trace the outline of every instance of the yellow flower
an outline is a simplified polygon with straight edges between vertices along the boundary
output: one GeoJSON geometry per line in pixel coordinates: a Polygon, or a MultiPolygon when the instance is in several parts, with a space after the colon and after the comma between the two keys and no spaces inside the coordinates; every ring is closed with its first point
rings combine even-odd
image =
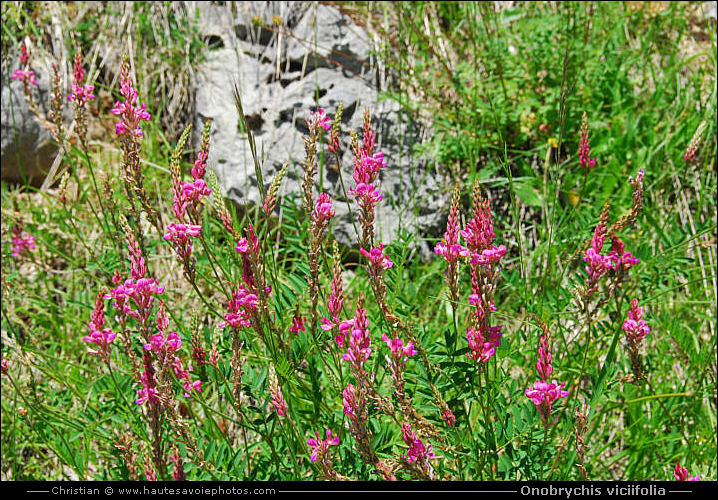
{"type": "Polygon", "coordinates": [[[550,137],[547,142],[551,147],[556,148],[558,147],[558,141],[556,138],[550,137]]]}
{"type": "Polygon", "coordinates": [[[576,190],[574,189],[575,190],[571,190],[568,194],[568,200],[570,204],[574,206],[578,204],[580,200],[580,198],[576,190]]]}

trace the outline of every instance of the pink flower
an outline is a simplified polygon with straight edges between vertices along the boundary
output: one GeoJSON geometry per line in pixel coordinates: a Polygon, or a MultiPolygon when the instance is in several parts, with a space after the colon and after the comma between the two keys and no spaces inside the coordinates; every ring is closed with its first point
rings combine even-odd
{"type": "Polygon", "coordinates": [[[154,302],[154,295],[160,295],[164,292],[165,288],[159,285],[154,279],[146,278],[141,278],[136,280],[132,278],[119,285],[103,297],[106,299],[112,298],[114,307],[123,314],[128,315],[143,324],[146,322],[152,309],[154,302]],[[138,309],[133,309],[130,305],[129,300],[131,299],[138,309]]]}
{"type": "Polygon", "coordinates": [[[232,297],[228,305],[229,312],[224,315],[225,321],[219,324],[219,328],[224,328],[229,325],[236,329],[238,328],[251,326],[251,321],[250,319],[256,310],[258,301],[258,297],[248,292],[241,283],[233,292],[232,297]]]}
{"type": "Polygon", "coordinates": [[[316,438],[311,438],[307,440],[307,443],[311,449],[312,452],[309,459],[313,462],[327,454],[330,446],[334,446],[338,445],[340,441],[338,437],[332,438],[330,429],[326,429],[326,439],[321,439],[318,431],[315,432],[316,438]]]}
{"type": "Polygon", "coordinates": [[[317,226],[322,226],[336,214],[332,206],[330,196],[323,192],[318,195],[314,209],[312,212],[312,218],[317,226]]]}
{"type": "Polygon", "coordinates": [[[371,268],[376,270],[382,269],[383,270],[392,268],[393,264],[387,255],[383,252],[384,246],[383,244],[379,244],[379,246],[368,251],[364,249],[360,249],[360,253],[369,260],[371,264],[371,268]]]}
{"type": "Polygon", "coordinates": [[[380,170],[387,166],[387,162],[384,158],[382,152],[377,152],[369,156],[363,155],[353,171],[353,178],[357,185],[365,184],[366,185],[371,185],[375,181],[380,170]]]}
{"type": "Polygon", "coordinates": [[[566,386],[564,381],[559,383],[555,380],[549,382],[541,380],[534,382],[533,388],[526,390],[526,396],[532,400],[534,404],[538,409],[543,421],[547,423],[548,419],[552,412],[553,404],[560,398],[568,397],[569,392],[562,389],[566,386]]]}
{"type": "Polygon", "coordinates": [[[506,254],[507,248],[503,245],[497,246],[492,246],[483,250],[481,253],[475,251],[472,255],[471,263],[485,266],[489,266],[498,263],[502,257],[506,254]]]}
{"type": "Polygon", "coordinates": [[[584,113],[581,126],[580,143],[578,153],[580,166],[585,169],[593,168],[596,164],[596,158],[589,158],[590,148],[588,133],[588,123],[586,114],[584,113]]]}
{"type": "Polygon", "coordinates": [[[339,323],[339,334],[335,336],[335,341],[340,348],[345,348],[344,347],[348,341],[351,330],[354,324],[354,318],[339,323]]]}
{"type": "Polygon", "coordinates": [[[467,357],[477,362],[484,363],[488,362],[495,353],[495,346],[482,332],[480,328],[468,328],[466,337],[469,347],[469,352],[467,352],[467,357]]]}
{"type": "Polygon", "coordinates": [[[402,425],[402,438],[409,447],[405,456],[404,457],[408,463],[412,463],[416,462],[427,465],[429,460],[435,458],[435,454],[433,450],[433,446],[430,443],[428,446],[424,444],[422,440],[416,436],[408,422],[402,425]]]}
{"type": "Polygon", "coordinates": [[[0,373],[5,374],[8,370],[8,363],[9,363],[7,358],[2,358],[0,361],[0,373]]]}
{"type": "Polygon", "coordinates": [[[628,313],[628,319],[625,320],[622,326],[622,329],[627,332],[627,339],[630,344],[638,345],[650,332],[650,329],[643,319],[643,313],[641,308],[639,307],[637,299],[633,299],[631,303],[631,308],[628,313]]]}
{"type": "Polygon", "coordinates": [[[35,237],[23,232],[23,228],[21,224],[16,224],[12,230],[12,246],[11,253],[12,257],[18,259],[21,255],[37,248],[35,237]]]}
{"type": "MultiPolygon", "coordinates": [[[[201,177],[197,177],[191,182],[181,181],[178,175],[174,174],[173,181],[173,209],[176,216],[179,220],[183,219],[188,209],[197,216],[202,210],[202,198],[211,195],[211,190],[206,183],[201,177]]],[[[200,173],[196,164],[193,170],[193,175],[200,173]]],[[[204,175],[204,169],[200,172],[204,175]]]]}
{"type": "Polygon", "coordinates": [[[111,328],[105,328],[104,295],[101,291],[97,297],[95,307],[93,311],[92,318],[89,324],[89,335],[84,337],[84,341],[89,344],[95,344],[97,347],[96,351],[87,346],[87,352],[94,355],[98,355],[105,360],[109,359],[110,346],[116,337],[116,333],[112,332],[111,328]]]}
{"type": "Polygon", "coordinates": [[[174,464],[174,470],[172,475],[174,480],[178,481],[182,481],[186,480],[186,475],[183,469],[182,457],[178,454],[173,454],[169,456],[170,461],[174,464]]]}
{"type": "Polygon", "coordinates": [[[700,481],[700,476],[689,476],[687,468],[681,466],[679,461],[677,462],[674,471],[674,478],[678,481],[700,481]]]}
{"type": "Polygon", "coordinates": [[[642,188],[642,184],[644,176],[644,170],[640,169],[637,175],[635,181],[632,176],[630,177],[629,178],[629,182],[634,188],[634,189],[640,185],[642,188]]]}
{"type": "Polygon", "coordinates": [[[326,332],[330,331],[337,326],[336,323],[332,322],[332,321],[325,317],[322,317],[320,321],[321,325],[320,326],[322,330],[326,332]]]}
{"type": "Polygon", "coordinates": [[[302,316],[298,316],[294,315],[292,319],[292,326],[290,326],[289,331],[293,334],[298,335],[300,330],[305,333],[305,326],[306,318],[302,316]]]}
{"type": "Polygon", "coordinates": [[[383,194],[376,189],[373,184],[359,183],[355,188],[351,186],[347,194],[355,196],[358,198],[360,206],[373,208],[374,205],[383,199],[383,194]]]}
{"type": "Polygon", "coordinates": [[[355,393],[355,388],[350,382],[344,390],[342,394],[343,411],[346,416],[353,421],[356,417],[357,413],[355,393]]]}
{"type": "Polygon", "coordinates": [[[190,394],[193,390],[202,393],[202,380],[196,380],[192,382],[188,380],[182,384],[185,390],[184,397],[189,398],[191,394],[190,394]]]}
{"type": "Polygon", "coordinates": [[[194,180],[194,182],[182,182],[181,185],[182,195],[187,203],[200,201],[202,197],[208,196],[211,194],[211,190],[203,179],[199,178],[194,180]]]}
{"type": "Polygon", "coordinates": [[[390,339],[385,332],[382,335],[382,339],[387,345],[391,351],[392,356],[397,360],[400,360],[405,357],[407,358],[416,355],[417,353],[413,342],[409,342],[408,344],[404,345],[402,340],[399,338],[390,339]]]}
{"type": "Polygon", "coordinates": [[[284,400],[282,392],[278,385],[272,389],[271,394],[271,401],[280,417],[286,417],[287,411],[287,405],[285,400],[284,400]]]}
{"type": "Polygon", "coordinates": [[[447,406],[444,410],[442,414],[442,419],[445,420],[450,427],[453,427],[455,422],[455,417],[452,411],[447,406]]]}
{"type": "Polygon", "coordinates": [[[203,178],[206,172],[206,164],[209,152],[200,150],[191,171],[191,175],[195,180],[203,178]]]}
{"type": "Polygon", "coordinates": [[[18,57],[20,61],[23,65],[27,65],[29,61],[29,57],[25,43],[23,42],[20,46],[20,53],[18,57]]]}
{"type": "Polygon", "coordinates": [[[459,244],[453,244],[449,245],[443,241],[439,241],[436,245],[434,249],[435,254],[439,255],[449,263],[458,262],[459,257],[469,257],[470,254],[467,248],[459,244]]]}
{"type": "Polygon", "coordinates": [[[151,117],[144,104],[140,106],[137,101],[138,99],[138,93],[129,74],[129,64],[125,61],[122,66],[120,95],[125,99],[124,102],[117,101],[111,111],[115,115],[120,117],[121,121],[116,123],[116,135],[138,138],[142,136],[143,134],[140,124],[141,121],[149,121],[151,117]]]}
{"type": "Polygon", "coordinates": [[[627,272],[632,267],[638,264],[639,260],[632,255],[631,252],[625,251],[625,244],[616,236],[612,234],[612,239],[611,250],[607,256],[614,264],[614,269],[618,272],[627,272]]]}
{"type": "Polygon", "coordinates": [[[592,246],[586,252],[584,256],[584,260],[587,264],[585,269],[589,277],[588,280],[590,284],[595,285],[604,274],[614,267],[614,264],[612,260],[596,251],[592,246]]]}
{"type": "Polygon", "coordinates": [[[153,335],[150,339],[150,343],[143,344],[144,349],[158,353],[177,352],[181,346],[181,339],[178,333],[174,331],[171,331],[165,336],[161,333],[153,335]]]}
{"type": "Polygon", "coordinates": [[[249,245],[247,240],[246,237],[242,237],[237,243],[235,250],[240,253],[247,253],[249,250],[249,245]]]}
{"type": "Polygon", "coordinates": [[[486,199],[480,202],[476,200],[472,219],[467,224],[465,229],[460,232],[461,236],[465,239],[467,247],[474,253],[480,253],[491,246],[495,238],[492,217],[489,201],[486,199]]]}
{"type": "Polygon", "coordinates": [[[167,227],[168,233],[163,236],[165,240],[177,242],[183,244],[189,241],[189,237],[197,237],[201,234],[202,227],[201,225],[197,225],[178,223],[169,223],[167,227]]]}
{"type": "Polygon", "coordinates": [[[142,388],[137,391],[139,397],[135,401],[136,404],[141,405],[148,401],[152,404],[159,402],[159,394],[157,390],[153,375],[149,375],[147,370],[142,372],[141,378],[142,388]]]}
{"type": "Polygon", "coordinates": [[[14,70],[13,74],[9,77],[13,80],[18,80],[24,84],[31,84],[37,86],[38,84],[37,80],[36,80],[34,71],[29,69],[27,70],[22,70],[18,68],[14,70]]]}
{"type": "Polygon", "coordinates": [[[328,131],[331,129],[331,119],[326,113],[324,109],[318,108],[316,112],[310,112],[309,118],[305,121],[307,122],[308,129],[317,131],[321,129],[328,131]]]}
{"type": "MultiPolygon", "coordinates": [[[[259,269],[261,265],[261,253],[260,255],[261,246],[259,240],[254,231],[252,224],[250,222],[245,230],[247,234],[248,238],[242,237],[238,242],[235,248],[241,255],[243,273],[242,278],[245,283],[251,290],[255,291],[256,287],[254,272],[255,268],[259,269]]],[[[267,294],[271,289],[267,286],[267,294]]]]}
{"type": "Polygon", "coordinates": [[[610,257],[601,254],[607,231],[606,222],[607,213],[604,208],[601,217],[594,231],[590,246],[586,251],[584,257],[584,261],[588,264],[584,267],[588,275],[587,284],[587,293],[590,294],[597,289],[600,278],[610,270],[614,268],[614,260],[610,257]]]}
{"type": "Polygon", "coordinates": [[[542,420],[546,426],[550,425],[549,420],[555,401],[568,395],[568,391],[564,391],[565,382],[558,383],[556,380],[549,382],[550,378],[553,373],[552,356],[550,350],[550,339],[546,325],[542,324],[542,333],[539,342],[539,360],[536,367],[541,380],[534,382],[533,388],[526,390],[526,396],[532,400],[534,404],[538,409],[542,420]]]}
{"type": "Polygon", "coordinates": [[[168,232],[163,236],[165,240],[173,242],[175,250],[176,251],[181,262],[186,263],[190,262],[192,247],[192,241],[189,237],[198,237],[201,232],[202,226],[198,225],[185,224],[181,223],[169,223],[167,227],[168,232]]]}
{"type": "MultiPolygon", "coordinates": [[[[374,185],[380,169],[385,168],[387,163],[381,152],[374,152],[374,136],[368,112],[366,112],[364,123],[364,136],[362,145],[354,144],[354,166],[353,177],[356,187],[351,184],[347,194],[357,197],[357,202],[364,214],[365,219],[363,223],[367,228],[372,225],[374,208],[377,203],[382,200],[383,196],[374,185]]],[[[365,236],[365,243],[369,241],[365,236]]]]}
{"type": "Polygon", "coordinates": [[[366,314],[366,310],[362,307],[357,307],[355,318],[351,322],[343,322],[340,326],[340,335],[344,334],[348,345],[347,352],[342,355],[343,360],[349,361],[357,372],[363,371],[363,365],[369,357],[372,351],[370,347],[371,341],[368,328],[368,322],[366,314]]]}
{"type": "Polygon", "coordinates": [[[75,54],[74,63],[74,80],[72,84],[72,92],[70,96],[67,97],[68,101],[75,101],[79,107],[84,107],[88,100],[92,100],[96,97],[92,93],[94,90],[94,85],[87,84],[83,85],[84,75],[84,71],[82,67],[82,57],[79,52],[75,54]]]}

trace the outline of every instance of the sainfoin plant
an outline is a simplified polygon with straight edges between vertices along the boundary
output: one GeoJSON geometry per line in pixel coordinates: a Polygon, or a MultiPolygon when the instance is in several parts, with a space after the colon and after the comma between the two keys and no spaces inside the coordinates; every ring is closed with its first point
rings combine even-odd
{"type": "MultiPolygon", "coordinates": [[[[574,258],[557,264],[570,270],[573,295],[566,317],[552,317],[528,301],[520,312],[503,308],[505,295],[518,293],[506,270],[522,259],[520,241],[494,216],[502,203],[479,182],[457,182],[448,198],[449,209],[443,238],[433,242],[434,275],[410,284],[406,268],[415,257],[407,241],[382,241],[376,215],[391,195],[382,191],[382,179],[396,174],[391,157],[380,152],[369,109],[365,111],[362,130],[347,132],[353,158],[348,189],[342,195],[323,191],[316,175],[330,153],[340,160],[342,121],[319,107],[306,116],[305,158],[299,165],[297,197],[280,195],[280,184],[292,181],[287,163],[260,193],[258,205],[241,215],[225,202],[210,165],[213,122],[205,122],[198,150],[187,163],[188,126],[173,148],[159,194],[149,191],[141,155],[153,119],[125,60],[120,71],[118,99],[109,112],[116,117],[115,136],[120,152],[121,196],[114,196],[108,180],[93,200],[67,200],[67,175],[56,202],[68,215],[83,202],[96,208],[97,246],[117,254],[101,262],[87,297],[82,332],[73,332],[72,342],[84,345],[79,365],[109,414],[101,418],[89,408],[82,414],[103,437],[94,453],[104,473],[70,460],[73,470],[83,478],[147,480],[246,479],[401,480],[590,479],[603,457],[589,430],[603,424],[595,409],[616,403],[604,395],[617,384],[632,383],[632,389],[649,391],[635,401],[651,401],[653,375],[644,344],[657,334],[653,305],[641,291],[639,232],[644,201],[644,170],[621,182],[633,201],[612,224],[609,203],[578,235],[574,258]],[[354,246],[340,245],[331,229],[342,212],[354,218],[354,246]],[[606,351],[593,360],[596,344],[606,351]],[[570,328],[575,346],[565,340],[570,328]]],[[[37,224],[16,222],[11,232],[12,269],[44,264],[41,255],[53,245],[27,232],[37,224]]],[[[687,444],[645,479],[697,480],[705,469],[687,444]]],[[[83,121],[95,87],[86,81],[79,54],[74,60],[71,100],[83,121]]],[[[31,363],[18,346],[2,358],[3,383],[17,391],[21,365],[30,370],[31,363]]],[[[586,180],[601,164],[590,153],[586,114],[579,135],[578,171],[586,180]]],[[[27,407],[42,420],[41,400],[22,397],[27,407]]],[[[97,395],[76,390],[67,396],[77,402],[97,395]]],[[[21,69],[15,77],[30,85],[34,76],[21,69]]],[[[83,151],[88,148],[84,125],[77,131],[83,151]]],[[[94,182],[96,167],[86,158],[85,165],[94,182]]],[[[71,177],[80,184],[77,164],[71,177]]]]}

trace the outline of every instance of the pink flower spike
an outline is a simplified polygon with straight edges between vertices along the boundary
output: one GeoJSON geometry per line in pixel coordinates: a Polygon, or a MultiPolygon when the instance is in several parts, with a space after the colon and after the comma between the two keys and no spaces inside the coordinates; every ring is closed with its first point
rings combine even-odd
{"type": "Polygon", "coordinates": [[[136,404],[141,405],[148,401],[152,404],[159,402],[159,396],[155,384],[154,378],[151,374],[150,376],[146,370],[141,374],[141,380],[143,387],[137,391],[139,397],[135,401],[136,404]]]}
{"type": "Polygon", "coordinates": [[[23,65],[27,65],[29,61],[29,57],[25,43],[23,42],[20,46],[20,52],[18,56],[19,60],[23,65]]]}
{"type": "Polygon", "coordinates": [[[178,454],[174,454],[169,456],[170,461],[174,464],[173,479],[177,481],[182,481],[186,480],[186,475],[183,469],[182,457],[178,454]]]}
{"type": "Polygon", "coordinates": [[[475,252],[473,253],[471,261],[472,264],[478,264],[486,266],[492,265],[498,263],[503,256],[505,255],[507,250],[503,244],[499,246],[491,246],[490,248],[484,249],[481,253],[475,252]]]}
{"type": "Polygon", "coordinates": [[[67,97],[68,101],[75,101],[79,107],[84,107],[87,101],[95,99],[95,97],[92,93],[94,90],[94,85],[87,84],[83,84],[84,78],[84,71],[82,67],[82,57],[79,52],[75,54],[74,61],[74,80],[72,84],[72,92],[70,96],[67,97]]]}
{"type": "Polygon", "coordinates": [[[491,246],[495,238],[491,210],[489,200],[485,199],[480,202],[476,202],[472,219],[467,224],[465,229],[459,233],[463,236],[469,249],[473,252],[480,253],[491,246]]]}
{"type": "Polygon", "coordinates": [[[11,256],[17,259],[22,255],[31,251],[37,248],[34,236],[24,233],[22,225],[18,224],[12,228],[12,243],[11,256]]]}
{"type": "Polygon", "coordinates": [[[334,338],[340,346],[348,345],[347,352],[342,355],[342,359],[349,362],[358,374],[364,371],[363,365],[368,359],[372,351],[370,347],[371,339],[368,328],[368,323],[366,311],[363,307],[357,306],[356,315],[352,322],[343,322],[340,326],[340,335],[334,338]]]}
{"type": "Polygon", "coordinates": [[[332,207],[330,196],[323,192],[318,195],[314,209],[312,212],[312,219],[317,226],[322,226],[335,215],[335,211],[332,207]]]}
{"type": "Polygon", "coordinates": [[[138,93],[129,74],[130,70],[128,62],[124,60],[121,71],[120,94],[124,98],[124,102],[117,101],[111,111],[115,115],[120,117],[121,121],[116,124],[116,131],[117,135],[137,138],[142,137],[143,133],[140,124],[141,121],[149,121],[152,116],[148,113],[144,104],[140,106],[137,102],[138,97],[138,93]]]}
{"type": "Polygon", "coordinates": [[[258,297],[248,291],[241,283],[233,292],[232,297],[228,304],[229,312],[224,315],[225,321],[219,324],[219,328],[224,328],[228,325],[235,329],[251,326],[251,318],[257,309],[258,297]]]}
{"type": "Polygon", "coordinates": [[[286,417],[287,413],[287,405],[285,400],[284,400],[282,392],[278,385],[271,390],[271,401],[275,408],[279,417],[286,417]]]}
{"type": "Polygon", "coordinates": [[[626,333],[629,344],[637,345],[650,333],[650,329],[643,318],[643,313],[637,299],[633,299],[631,303],[631,307],[628,313],[628,317],[623,323],[622,328],[626,333]]]}
{"type": "Polygon", "coordinates": [[[330,320],[325,317],[322,317],[320,321],[321,325],[320,326],[322,330],[326,332],[331,331],[337,325],[330,320]]]}
{"type": "Polygon", "coordinates": [[[391,351],[393,358],[400,359],[404,357],[410,357],[416,355],[417,353],[413,342],[409,342],[407,345],[403,345],[403,342],[400,338],[390,339],[385,332],[382,335],[382,339],[387,345],[391,351]]]}
{"type": "Polygon", "coordinates": [[[373,268],[378,269],[389,269],[393,267],[393,263],[389,258],[383,251],[384,245],[380,243],[379,247],[371,249],[370,252],[364,249],[360,249],[360,253],[369,260],[373,268]]]}
{"type": "Polygon", "coordinates": [[[585,112],[582,119],[580,135],[580,143],[578,153],[580,166],[585,169],[589,169],[595,167],[598,158],[589,158],[590,148],[587,116],[585,112]]]}
{"type": "Polygon", "coordinates": [[[24,71],[20,69],[15,69],[13,73],[10,77],[13,80],[18,80],[25,84],[31,84],[37,86],[38,83],[35,77],[35,74],[33,70],[26,70],[24,71]]]}
{"type": "Polygon", "coordinates": [[[409,447],[406,454],[403,458],[409,463],[417,462],[421,464],[428,464],[428,461],[436,457],[433,450],[433,446],[430,443],[428,446],[424,444],[422,440],[416,436],[408,422],[402,425],[402,438],[409,447]]]}
{"type": "Polygon", "coordinates": [[[549,418],[552,412],[554,403],[559,399],[568,396],[568,391],[562,390],[565,386],[565,382],[549,381],[553,371],[553,361],[550,349],[550,339],[548,329],[544,323],[542,323],[542,333],[539,342],[539,358],[536,367],[541,380],[534,382],[533,387],[526,390],[526,396],[531,399],[534,404],[538,409],[542,420],[547,427],[550,425],[549,418]]]}
{"type": "Polygon", "coordinates": [[[249,250],[249,245],[247,239],[243,236],[237,243],[235,250],[240,253],[247,253],[249,250]]]}
{"type": "Polygon", "coordinates": [[[302,316],[293,316],[292,321],[292,326],[290,326],[289,331],[293,334],[298,335],[300,330],[305,333],[305,326],[306,318],[302,316]]]}
{"type": "Polygon", "coordinates": [[[319,131],[322,129],[325,131],[329,131],[331,128],[331,119],[326,113],[324,109],[318,108],[316,112],[310,112],[309,119],[308,117],[306,121],[308,126],[310,130],[319,131]]]}
{"type": "Polygon", "coordinates": [[[319,458],[323,458],[328,453],[329,447],[338,445],[340,441],[338,437],[332,438],[332,434],[330,429],[326,429],[326,439],[321,439],[318,431],[315,432],[316,438],[311,438],[306,441],[312,452],[309,459],[313,462],[319,458]]]}
{"type": "Polygon", "coordinates": [[[565,387],[565,382],[558,383],[555,379],[552,382],[536,381],[531,389],[526,389],[526,396],[531,399],[534,404],[538,409],[542,420],[547,423],[552,412],[554,403],[560,398],[564,398],[568,396],[569,392],[562,389],[565,387]]]}
{"type": "Polygon", "coordinates": [[[689,476],[687,468],[681,466],[679,461],[677,462],[674,471],[674,478],[678,481],[700,481],[700,476],[689,476]]]}
{"type": "MultiPolygon", "coordinates": [[[[188,380],[184,382],[183,386],[185,390],[184,397],[187,398],[191,397],[191,393],[193,390],[202,393],[202,380],[195,380],[193,383],[188,380]]],[[[186,378],[190,375],[186,374],[186,378]]]]}
{"type": "Polygon", "coordinates": [[[455,422],[455,417],[452,411],[447,406],[443,412],[442,415],[442,419],[445,420],[450,427],[453,427],[455,422]]]}
{"type": "Polygon", "coordinates": [[[469,352],[467,352],[467,357],[479,363],[487,363],[495,353],[495,347],[483,333],[479,328],[468,328],[466,336],[469,347],[469,352]]]}

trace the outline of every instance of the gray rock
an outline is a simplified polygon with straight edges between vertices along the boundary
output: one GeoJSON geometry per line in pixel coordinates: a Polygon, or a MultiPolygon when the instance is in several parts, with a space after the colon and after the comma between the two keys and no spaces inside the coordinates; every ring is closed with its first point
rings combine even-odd
{"type": "MultiPolygon", "coordinates": [[[[0,108],[1,119],[0,160],[0,174],[3,181],[10,182],[23,182],[28,181],[34,184],[42,182],[58,152],[58,148],[49,131],[43,127],[31,111],[25,97],[22,82],[10,80],[4,69],[9,65],[2,63],[2,96],[0,108]]],[[[33,67],[39,85],[33,89],[33,97],[41,113],[46,114],[50,88],[50,80],[48,74],[33,67]]],[[[10,69],[11,75],[15,68],[13,65],[10,69]]]]}
{"type": "Polygon", "coordinates": [[[703,2],[704,16],[707,19],[716,19],[717,17],[716,12],[717,2],[713,1],[703,2]]]}
{"type": "MultiPolygon", "coordinates": [[[[305,119],[319,106],[333,116],[340,102],[344,103],[341,170],[346,190],[352,182],[353,157],[350,146],[350,130],[361,132],[364,110],[369,108],[377,138],[377,150],[383,152],[388,164],[380,174],[380,189],[385,198],[377,206],[377,239],[388,244],[403,230],[434,237],[441,234],[446,218],[447,195],[443,183],[429,158],[418,158],[413,154],[422,132],[407,117],[397,102],[381,99],[374,83],[376,76],[369,68],[370,48],[367,34],[336,8],[324,5],[309,5],[292,28],[293,37],[284,36],[279,50],[260,36],[243,36],[251,28],[251,13],[237,17],[243,28],[235,27],[231,45],[212,51],[197,73],[195,141],[199,141],[199,132],[206,117],[213,120],[208,164],[216,173],[227,197],[241,205],[254,205],[259,197],[253,161],[246,135],[241,133],[233,95],[235,81],[239,89],[246,117],[255,139],[265,187],[286,161],[290,162],[289,173],[283,184],[283,194],[294,193],[300,196],[304,154],[303,135],[308,132],[305,119]],[[277,79],[277,61],[281,70],[277,79]]],[[[322,176],[316,183],[335,200],[334,235],[342,245],[356,246],[356,236],[348,212],[334,158],[327,153],[327,165],[320,169],[322,176]]],[[[263,11],[263,20],[270,23],[274,12],[298,11],[301,3],[277,2],[263,11]]],[[[200,29],[206,33],[213,32],[224,41],[231,30],[215,22],[200,29]]],[[[429,255],[430,245],[422,242],[417,249],[424,257],[429,255]]],[[[356,219],[357,205],[350,199],[352,210],[356,219]]]]}

